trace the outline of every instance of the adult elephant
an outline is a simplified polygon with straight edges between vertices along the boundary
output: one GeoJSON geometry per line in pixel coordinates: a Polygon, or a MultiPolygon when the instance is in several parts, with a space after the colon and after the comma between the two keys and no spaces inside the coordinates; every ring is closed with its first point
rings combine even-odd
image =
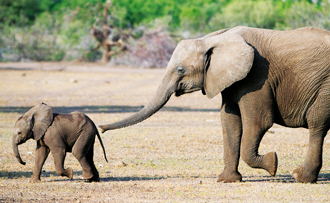
{"type": "Polygon", "coordinates": [[[242,176],[238,171],[239,157],[242,156],[243,160],[251,167],[264,169],[274,176],[277,169],[277,157],[274,151],[262,156],[258,154],[259,145],[266,131],[275,123],[289,127],[301,127],[308,128],[310,133],[308,150],[304,163],[292,172],[292,176],[297,180],[303,182],[316,182],[322,165],[322,152],[324,140],[330,125],[330,32],[316,28],[305,28],[289,31],[281,31],[244,27],[239,26],[232,29],[225,29],[212,33],[201,38],[181,41],[176,48],[168,64],[165,75],[156,93],[152,99],[145,107],[135,114],[125,119],[112,124],[100,126],[103,132],[107,130],[121,128],[138,123],[148,118],[164,106],[174,92],[176,96],[201,90],[209,99],[220,93],[222,94],[222,104],[221,117],[223,129],[224,151],[224,170],[218,177],[218,181],[229,182],[242,181],[242,176]]]}

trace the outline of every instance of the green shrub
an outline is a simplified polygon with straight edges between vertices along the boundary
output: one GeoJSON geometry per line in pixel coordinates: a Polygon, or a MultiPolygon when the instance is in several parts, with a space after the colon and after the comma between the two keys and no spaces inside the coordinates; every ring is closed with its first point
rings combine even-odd
{"type": "MultiPolygon", "coordinates": [[[[216,30],[242,25],[262,28],[277,29],[289,29],[307,26],[312,26],[330,29],[330,5],[328,1],[303,0],[251,0],[247,1],[237,0],[186,0],[182,1],[172,0],[111,0],[113,6],[109,7],[108,23],[123,29],[128,29],[134,41],[143,35],[143,30],[137,28],[146,28],[153,30],[165,29],[177,38],[197,37],[216,30]]],[[[39,61],[48,60],[52,61],[81,59],[91,61],[99,60],[102,54],[102,49],[89,51],[96,47],[97,43],[89,33],[97,18],[103,20],[102,13],[106,0],[74,0],[70,1],[56,0],[0,0],[0,61],[9,61],[32,60],[39,61]]],[[[149,53],[149,49],[156,47],[161,51],[158,45],[147,47],[138,45],[141,52],[149,53]]],[[[153,39],[161,39],[166,38],[157,36],[153,39]]],[[[143,40],[147,41],[145,34],[143,40]]],[[[150,62],[151,66],[157,66],[150,62]]]]}
{"type": "Polygon", "coordinates": [[[84,52],[96,46],[96,43],[92,37],[88,33],[92,25],[92,21],[84,21],[77,19],[77,13],[67,9],[66,15],[60,15],[56,12],[53,13],[47,12],[42,13],[35,21],[34,25],[21,27],[5,25],[0,31],[0,45],[4,48],[0,49],[0,61],[19,61],[23,60],[44,61],[50,61],[71,60],[78,59],[84,56],[84,52]]]}
{"type": "Polygon", "coordinates": [[[19,26],[23,26],[33,24],[34,21],[36,16],[37,15],[43,11],[40,4],[40,0],[1,0],[0,3],[0,24],[6,24],[19,26]]]}
{"type": "Polygon", "coordinates": [[[34,27],[14,28],[5,28],[1,33],[6,33],[6,37],[2,37],[2,44],[7,48],[2,51],[2,61],[20,61],[24,60],[43,61],[58,61],[62,60],[66,52],[58,46],[56,36],[50,33],[46,30],[40,29],[39,27],[33,26],[34,27]]]}
{"type": "Polygon", "coordinates": [[[274,28],[276,21],[276,14],[274,6],[272,2],[266,0],[254,1],[245,1],[235,0],[230,2],[227,6],[222,9],[222,13],[216,14],[210,21],[211,26],[215,29],[216,28],[220,29],[223,28],[229,28],[241,25],[246,26],[256,27],[263,28],[274,28]]]}
{"type": "Polygon", "coordinates": [[[302,2],[296,2],[292,4],[291,8],[288,9],[284,11],[283,15],[284,19],[284,23],[277,26],[277,28],[282,29],[295,29],[297,28],[310,26],[322,28],[330,30],[330,3],[327,1],[323,2],[322,7],[318,4],[309,3],[305,1],[300,1],[302,2]]]}
{"type": "Polygon", "coordinates": [[[288,29],[289,28],[295,29],[297,28],[309,26],[316,26],[317,20],[319,17],[318,15],[319,11],[316,6],[307,2],[298,2],[294,4],[293,3],[292,7],[285,12],[285,23],[288,29]]]}

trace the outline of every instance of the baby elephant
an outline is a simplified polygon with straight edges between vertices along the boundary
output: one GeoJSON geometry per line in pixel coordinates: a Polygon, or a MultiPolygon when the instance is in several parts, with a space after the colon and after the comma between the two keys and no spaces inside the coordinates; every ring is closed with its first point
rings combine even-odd
{"type": "Polygon", "coordinates": [[[71,152],[79,162],[83,170],[83,178],[87,181],[99,181],[99,174],[93,162],[93,151],[95,139],[95,135],[97,135],[103,149],[105,160],[107,161],[105,150],[100,136],[95,125],[91,119],[82,113],[74,112],[67,114],[59,114],[53,113],[51,108],[47,105],[41,102],[40,104],[32,108],[17,120],[12,142],[13,151],[19,163],[25,165],[21,158],[17,147],[31,138],[38,142],[37,143],[35,165],[31,181],[34,182],[40,181],[40,177],[43,164],[47,158],[50,151],[51,151],[53,156],[57,174],[61,176],[66,176],[71,179],[73,178],[73,171],[70,167],[64,170],[64,163],[66,152],[71,152]]]}

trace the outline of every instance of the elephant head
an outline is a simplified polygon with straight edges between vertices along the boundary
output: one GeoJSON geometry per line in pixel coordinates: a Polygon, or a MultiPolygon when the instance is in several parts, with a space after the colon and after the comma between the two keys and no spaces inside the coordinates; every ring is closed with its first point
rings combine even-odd
{"type": "Polygon", "coordinates": [[[14,154],[17,159],[19,163],[25,165],[20,156],[18,149],[18,145],[25,143],[28,139],[32,138],[37,141],[41,139],[52,122],[53,120],[53,113],[51,108],[47,104],[41,103],[36,106],[32,108],[18,119],[16,123],[15,123],[13,139],[12,140],[12,146],[14,154]]]}
{"type": "Polygon", "coordinates": [[[251,46],[247,44],[243,37],[238,34],[231,32],[227,29],[212,33],[201,38],[180,41],[173,53],[166,69],[165,75],[154,96],[145,107],[135,114],[127,118],[112,124],[103,125],[99,126],[103,132],[107,130],[121,128],[138,123],[146,119],[152,115],[165,105],[173,93],[177,96],[201,90],[208,98],[212,98],[234,83],[246,77],[253,64],[254,54],[254,50],[251,46]]]}

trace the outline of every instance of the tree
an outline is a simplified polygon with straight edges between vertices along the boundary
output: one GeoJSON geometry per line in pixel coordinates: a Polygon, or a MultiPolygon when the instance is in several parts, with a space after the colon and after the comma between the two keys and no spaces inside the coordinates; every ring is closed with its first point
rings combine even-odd
{"type": "Polygon", "coordinates": [[[92,34],[98,43],[97,47],[92,50],[96,50],[102,47],[103,49],[103,53],[102,57],[101,62],[106,63],[110,60],[112,56],[124,50],[125,50],[126,46],[124,43],[120,34],[116,36],[110,37],[108,36],[114,32],[113,26],[112,25],[108,23],[108,10],[112,8],[111,2],[107,2],[105,5],[104,3],[103,12],[102,30],[97,28],[96,28],[95,24],[96,24],[98,20],[96,22],[92,28],[92,34]],[[116,46],[120,48],[119,49],[115,51],[111,50],[116,46]]]}

